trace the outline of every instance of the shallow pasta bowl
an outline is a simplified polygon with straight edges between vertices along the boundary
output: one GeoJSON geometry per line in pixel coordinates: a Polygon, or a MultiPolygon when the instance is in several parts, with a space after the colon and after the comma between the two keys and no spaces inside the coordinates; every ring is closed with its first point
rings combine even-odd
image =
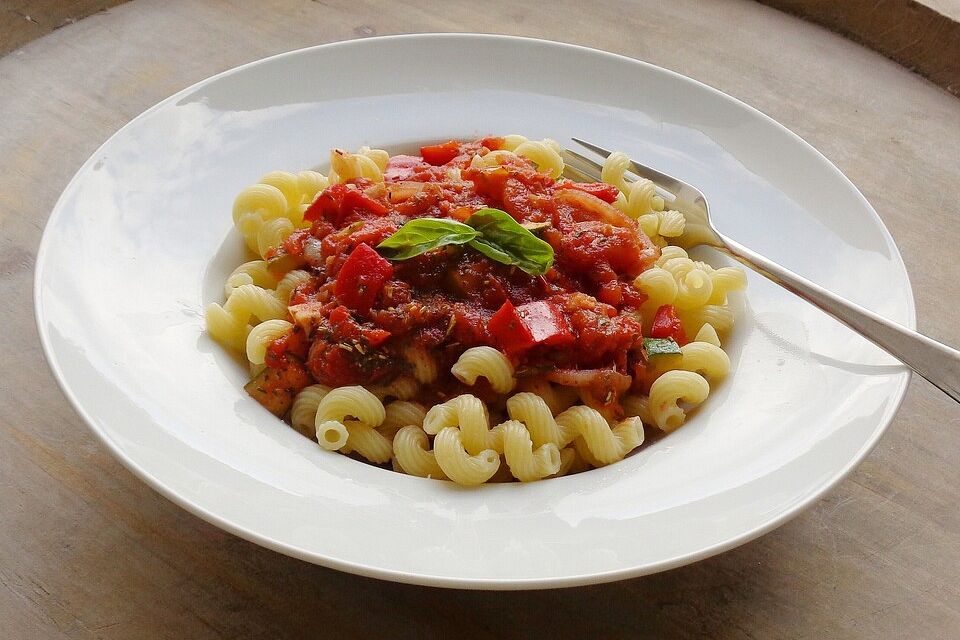
{"type": "Polygon", "coordinates": [[[203,308],[222,299],[222,282],[245,255],[229,214],[235,193],[272,169],[294,171],[319,164],[330,147],[379,146],[398,153],[427,141],[511,133],[565,140],[571,133],[617,149],[702,188],[721,228],[777,261],[888,318],[913,327],[913,298],[899,253],[875,212],[848,180],[814,149],[771,119],[722,93],[669,71],[616,55],[569,45],[500,36],[416,35],[346,42],[283,54],[220,74],[170,97],[123,127],[82,166],[55,207],[39,252],[36,275],[37,320],[45,352],[66,395],[98,436],[129,469],[166,496],[210,522],[272,549],[334,568],[394,580],[442,586],[509,589],[578,585],[636,576],[684,564],[738,545],[786,521],[845,476],[872,449],[899,405],[909,378],[908,371],[849,330],[775,286],[752,276],[737,326],[726,341],[734,369],[683,427],[618,464],[574,476],[533,483],[462,489],[445,483],[400,475],[324,451],[269,414],[242,391],[247,372],[203,333],[203,308]],[[382,62],[415,56],[435,61],[429,69],[405,68],[401,74],[382,62]],[[462,65],[465,52],[486,65],[462,65]]]}

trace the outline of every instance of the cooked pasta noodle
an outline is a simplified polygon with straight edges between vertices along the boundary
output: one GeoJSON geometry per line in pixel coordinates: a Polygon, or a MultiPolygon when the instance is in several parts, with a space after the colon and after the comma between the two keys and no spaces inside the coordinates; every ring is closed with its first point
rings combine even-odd
{"type": "Polygon", "coordinates": [[[718,335],[712,324],[706,323],[700,328],[693,341],[700,342],[705,342],[718,347],[722,346],[718,335]]]}
{"type": "Polygon", "coordinates": [[[385,416],[384,421],[376,428],[388,438],[393,436],[400,428],[407,426],[413,426],[422,427],[424,419],[426,415],[426,409],[418,403],[399,400],[390,403],[385,406],[385,416]]]}
{"type": "Polygon", "coordinates": [[[235,289],[245,284],[254,284],[262,288],[269,289],[277,286],[277,279],[274,275],[268,268],[268,262],[261,260],[253,260],[245,263],[236,268],[228,278],[225,287],[225,296],[228,298],[235,289]]]}
{"type": "Polygon", "coordinates": [[[300,433],[312,439],[316,437],[316,415],[320,401],[331,391],[329,387],[319,384],[314,384],[303,389],[296,396],[291,409],[291,425],[300,433]]]}
{"type": "Polygon", "coordinates": [[[275,292],[278,298],[287,305],[294,289],[310,280],[312,276],[308,271],[302,270],[294,270],[287,273],[276,286],[275,292]]]}
{"type": "Polygon", "coordinates": [[[207,308],[205,317],[207,331],[214,339],[232,350],[241,351],[246,349],[247,336],[251,328],[250,323],[251,319],[262,321],[285,318],[287,314],[287,308],[276,296],[273,292],[262,288],[254,284],[243,284],[234,289],[223,306],[212,302],[207,308]]]}
{"type": "Polygon", "coordinates": [[[549,442],[561,447],[566,446],[577,435],[575,430],[562,428],[555,420],[549,406],[543,397],[529,392],[520,392],[507,400],[507,410],[511,419],[523,423],[528,430],[534,446],[539,447],[549,442]]]}
{"type": "MultiPolygon", "coordinates": [[[[322,398],[318,406],[315,420],[317,437],[322,446],[331,445],[327,448],[335,449],[337,443],[341,447],[347,443],[348,430],[343,422],[348,416],[355,418],[364,425],[372,428],[381,424],[385,417],[385,411],[381,402],[371,392],[360,386],[349,386],[333,389],[322,398]],[[332,434],[338,434],[335,439],[332,434]]],[[[368,442],[365,436],[360,436],[364,443],[368,442]]]]}
{"type": "Polygon", "coordinates": [[[352,420],[343,421],[348,433],[348,439],[346,445],[354,452],[373,463],[380,464],[388,462],[393,454],[393,449],[391,441],[373,427],[360,421],[352,420]]]}
{"type": "Polygon", "coordinates": [[[450,479],[459,484],[466,485],[474,485],[481,484],[487,481],[496,473],[500,466],[500,455],[492,449],[481,450],[476,455],[469,455],[462,442],[460,430],[454,427],[445,427],[437,434],[434,440],[434,452],[436,461],[442,470],[450,479]]]}
{"type": "Polygon", "coordinates": [[[429,410],[424,418],[423,427],[426,433],[433,435],[448,427],[457,427],[462,434],[462,443],[468,453],[475,456],[484,450],[490,449],[499,453],[503,453],[503,431],[499,426],[491,429],[486,405],[474,396],[465,393],[444,403],[436,405],[429,410]]]}
{"type": "Polygon", "coordinates": [[[699,374],[687,371],[668,371],[656,379],[651,386],[649,399],[651,412],[655,425],[664,431],[669,432],[674,431],[682,425],[686,417],[686,412],[677,404],[681,401],[694,405],[702,403],[709,393],[709,385],[705,378],[699,374]]]}
{"type": "Polygon", "coordinates": [[[627,418],[619,422],[611,428],[606,419],[595,409],[581,405],[572,407],[557,416],[556,421],[563,429],[576,432],[583,441],[590,453],[596,461],[603,465],[618,461],[643,442],[644,434],[641,421],[634,418],[627,418]]]}
{"type": "Polygon", "coordinates": [[[510,471],[514,477],[523,482],[538,480],[558,472],[561,464],[560,451],[556,444],[547,442],[535,449],[530,434],[524,424],[516,420],[509,420],[498,426],[503,430],[504,448],[504,456],[510,471]]]}
{"type": "Polygon", "coordinates": [[[536,164],[539,172],[546,174],[555,179],[560,177],[563,172],[564,166],[564,162],[559,152],[545,140],[540,142],[530,141],[523,142],[515,148],[513,152],[518,156],[522,156],[530,160],[536,164]]]}
{"type": "Polygon", "coordinates": [[[501,352],[491,347],[481,346],[468,349],[460,356],[450,371],[458,379],[466,384],[474,385],[479,377],[486,378],[496,393],[507,393],[515,387],[514,369],[509,359],[501,352]]]}
{"type": "Polygon", "coordinates": [[[429,437],[419,426],[409,425],[399,429],[393,439],[393,448],[396,461],[402,470],[408,474],[425,478],[446,479],[447,477],[437,462],[435,453],[430,448],[429,437]]]}

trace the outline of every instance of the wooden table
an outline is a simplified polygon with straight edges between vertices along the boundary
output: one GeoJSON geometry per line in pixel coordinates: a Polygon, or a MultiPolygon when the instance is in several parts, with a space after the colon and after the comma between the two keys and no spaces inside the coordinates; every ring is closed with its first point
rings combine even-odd
{"type": "Polygon", "coordinates": [[[68,406],[43,361],[32,316],[32,269],[42,227],[57,197],[78,166],[111,133],[154,102],[210,74],[280,51],[348,38],[417,31],[483,31],[543,37],[606,49],[653,62],[707,82],[759,108],[806,138],[842,169],[872,201],[901,248],[916,292],[920,329],[959,345],[960,267],[960,101],[882,57],[825,30],[752,2],[562,2],[540,7],[505,1],[400,4],[346,1],[180,2],[127,3],[70,25],[0,58],[0,313],[4,372],[0,386],[0,638],[241,638],[401,636],[551,637],[810,638],[958,638],[960,629],[960,408],[924,382],[915,380],[887,436],[853,475],[809,511],[757,541],[695,565],[644,578],[591,588],[519,593],[469,592],[406,586],[347,575],[279,555],[221,532],[155,494],[112,459],[68,406]]]}

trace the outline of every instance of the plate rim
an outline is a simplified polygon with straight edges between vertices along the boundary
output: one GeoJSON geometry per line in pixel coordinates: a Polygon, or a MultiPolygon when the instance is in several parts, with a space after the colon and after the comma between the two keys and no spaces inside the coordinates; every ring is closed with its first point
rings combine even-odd
{"type": "Polygon", "coordinates": [[[456,577],[426,573],[415,573],[344,560],[274,540],[255,531],[235,524],[180,494],[150,474],[118,445],[83,406],[68,383],[45,328],[46,314],[42,302],[42,279],[53,234],[52,228],[61,215],[65,197],[105,148],[141,119],[208,84],[258,65],[323,49],[364,46],[367,41],[454,39],[497,40],[550,46],[627,61],[664,73],[681,82],[690,83],[759,116],[794,139],[811,152],[850,188],[878,225],[891,257],[906,280],[907,328],[916,329],[916,303],[910,276],[894,238],[875,209],[850,179],[826,156],[796,133],[764,112],[723,91],[703,82],[667,68],[625,55],[577,44],[541,38],[487,33],[457,32],[399,34],[342,40],[290,50],[254,60],[206,77],[164,98],[132,118],[107,138],[80,166],[65,186],[47,218],[37,251],[33,282],[34,318],[44,356],[58,386],[74,410],[112,455],[131,473],[165,498],[197,517],[234,535],[274,551],[318,565],[358,575],[410,584],[449,588],[511,590],[566,588],[617,581],[656,573],[700,561],[751,541],[781,526],[818,501],[852,473],[878,444],[902,405],[913,373],[908,367],[900,372],[893,398],[878,421],[879,427],[842,469],[804,498],[764,524],[691,553],[681,554],[643,565],[544,578],[518,578],[456,577]]]}

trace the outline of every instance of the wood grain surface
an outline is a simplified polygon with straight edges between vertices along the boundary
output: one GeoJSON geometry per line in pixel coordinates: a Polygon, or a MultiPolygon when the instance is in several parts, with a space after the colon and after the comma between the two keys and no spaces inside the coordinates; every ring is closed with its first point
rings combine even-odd
{"type": "Polygon", "coordinates": [[[960,0],[810,0],[760,0],[764,3],[806,18],[835,30],[878,51],[929,79],[955,95],[960,96],[960,0]]]}
{"type": "Polygon", "coordinates": [[[281,556],[223,532],[162,499],[114,461],[67,404],[43,361],[32,314],[32,268],[43,225],[59,193],[82,162],[118,127],[165,96],[216,72],[277,52],[325,42],[390,33],[433,31],[476,31],[536,36],[602,48],[659,64],[711,84],[765,111],[812,143],[847,174],[878,210],[903,253],[916,293],[920,329],[959,345],[960,266],[954,253],[960,242],[960,101],[894,63],[819,27],[745,0],[521,4],[509,1],[467,2],[262,1],[152,2],[137,0],[64,27],[0,59],[0,308],[4,373],[0,378],[0,638],[228,638],[503,637],[814,638],[959,638],[960,628],[960,409],[924,381],[914,380],[894,424],[868,459],[832,493],[783,527],[751,543],[694,565],[639,579],[588,588],[518,593],[474,592],[405,586],[340,573],[281,556]]]}

